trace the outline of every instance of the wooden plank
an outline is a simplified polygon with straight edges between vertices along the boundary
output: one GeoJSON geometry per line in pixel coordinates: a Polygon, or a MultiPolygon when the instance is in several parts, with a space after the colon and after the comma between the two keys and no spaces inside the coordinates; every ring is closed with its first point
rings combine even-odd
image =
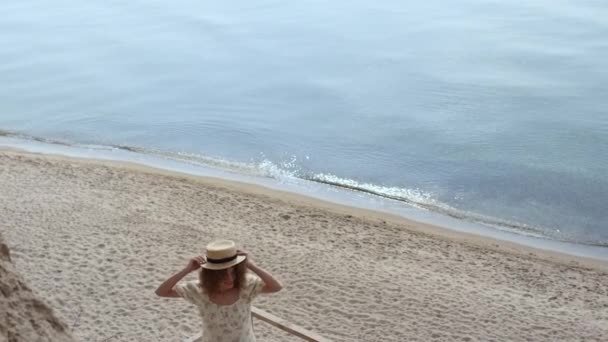
{"type": "Polygon", "coordinates": [[[184,342],[201,342],[202,340],[202,335],[200,334],[198,335],[197,336],[186,339],[184,342]]]}
{"type": "MultiPolygon", "coordinates": [[[[330,340],[320,336],[314,333],[282,319],[256,307],[252,307],[252,315],[256,318],[268,323],[292,335],[299,337],[305,341],[314,342],[331,342],[330,340]]],[[[183,342],[201,342],[202,338],[200,334],[183,342]]]]}
{"type": "Polygon", "coordinates": [[[252,315],[257,318],[270,324],[292,335],[298,336],[306,341],[313,342],[331,342],[331,341],[316,334],[271,314],[265,311],[255,307],[252,307],[252,315]]]}

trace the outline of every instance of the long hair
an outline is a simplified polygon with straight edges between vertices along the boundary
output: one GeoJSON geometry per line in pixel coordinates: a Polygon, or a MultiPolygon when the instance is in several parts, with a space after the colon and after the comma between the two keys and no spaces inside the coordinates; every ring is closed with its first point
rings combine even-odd
{"type": "MultiPolygon", "coordinates": [[[[214,294],[219,291],[220,284],[227,274],[228,269],[218,270],[213,270],[202,268],[199,275],[199,279],[200,285],[204,292],[208,295],[214,294]]],[[[235,268],[235,272],[234,287],[240,290],[245,286],[245,280],[247,267],[246,266],[246,261],[244,261],[232,267],[235,268]]]]}

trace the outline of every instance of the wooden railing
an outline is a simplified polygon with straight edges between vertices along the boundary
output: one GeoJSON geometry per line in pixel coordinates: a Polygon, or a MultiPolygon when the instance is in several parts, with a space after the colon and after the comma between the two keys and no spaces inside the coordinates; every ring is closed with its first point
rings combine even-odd
{"type": "MultiPolygon", "coordinates": [[[[260,320],[268,323],[286,332],[291,335],[297,336],[305,341],[314,342],[331,342],[331,341],[314,333],[282,319],[256,307],[252,307],[252,316],[260,320]]],[[[183,342],[201,342],[202,340],[201,335],[199,335],[188,339],[183,342]]]]}

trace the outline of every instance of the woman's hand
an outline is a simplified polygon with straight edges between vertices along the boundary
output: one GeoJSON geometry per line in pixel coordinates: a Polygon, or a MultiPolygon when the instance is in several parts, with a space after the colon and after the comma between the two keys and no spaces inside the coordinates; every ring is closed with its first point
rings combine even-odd
{"type": "Polygon", "coordinates": [[[254,264],[254,263],[250,255],[246,250],[242,249],[238,249],[237,251],[237,255],[243,255],[246,257],[245,262],[247,266],[248,267],[254,264]]]}
{"type": "Polygon", "coordinates": [[[280,291],[282,288],[282,284],[277,280],[269,273],[265,270],[255,264],[250,255],[247,251],[242,249],[237,249],[237,255],[242,255],[247,256],[245,260],[247,268],[256,274],[261,278],[265,285],[262,289],[262,293],[274,293],[280,291]]]}
{"type": "Polygon", "coordinates": [[[200,268],[206,261],[205,256],[196,256],[189,261],[187,266],[181,271],[175,274],[163,282],[158,288],[155,292],[158,296],[163,297],[181,297],[174,289],[175,285],[182,279],[188,275],[188,273],[192,272],[200,268]]]}
{"type": "Polygon", "coordinates": [[[206,263],[206,261],[205,257],[201,255],[202,256],[197,256],[191,259],[185,269],[188,273],[198,270],[202,265],[206,263]]]}

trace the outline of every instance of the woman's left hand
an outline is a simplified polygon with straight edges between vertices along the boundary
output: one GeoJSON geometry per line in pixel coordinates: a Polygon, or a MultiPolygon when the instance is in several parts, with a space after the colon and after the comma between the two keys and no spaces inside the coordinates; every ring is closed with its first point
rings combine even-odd
{"type": "Polygon", "coordinates": [[[247,266],[249,266],[253,264],[253,261],[250,254],[245,250],[243,249],[237,249],[237,255],[242,255],[246,257],[245,261],[247,266]]]}

